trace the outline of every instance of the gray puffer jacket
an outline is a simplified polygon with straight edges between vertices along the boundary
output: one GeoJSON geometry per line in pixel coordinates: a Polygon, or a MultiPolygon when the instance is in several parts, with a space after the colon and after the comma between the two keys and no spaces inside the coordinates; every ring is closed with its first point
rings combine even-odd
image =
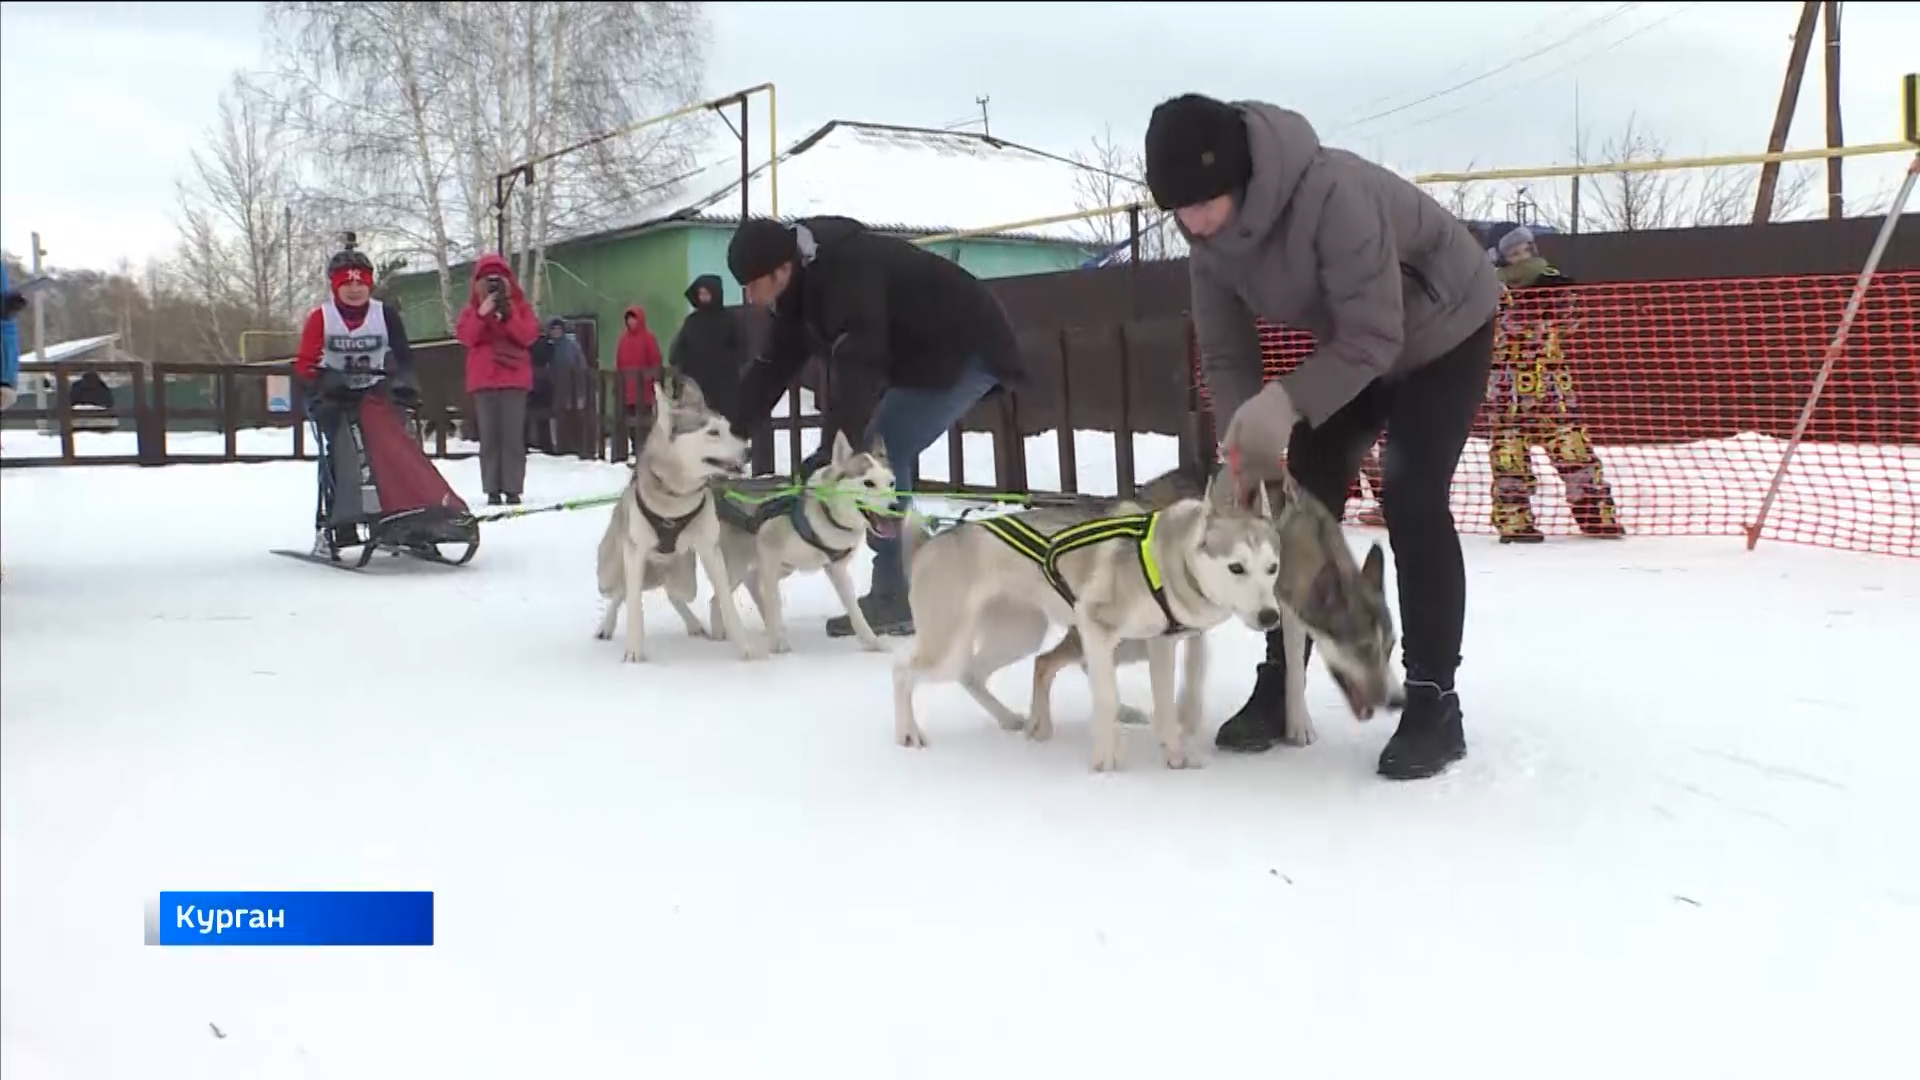
{"type": "Polygon", "coordinates": [[[1236,102],[1246,119],[1253,165],[1252,181],[1232,220],[1209,240],[1189,238],[1192,306],[1204,377],[1221,424],[1260,389],[1263,373],[1255,316],[1314,333],[1318,347],[1281,381],[1301,418],[1317,427],[1378,378],[1401,376],[1451,351],[1494,317],[1503,290],[1482,248],[1466,226],[1413,183],[1345,150],[1324,147],[1309,121],[1291,110],[1255,102],[1236,102]]]}

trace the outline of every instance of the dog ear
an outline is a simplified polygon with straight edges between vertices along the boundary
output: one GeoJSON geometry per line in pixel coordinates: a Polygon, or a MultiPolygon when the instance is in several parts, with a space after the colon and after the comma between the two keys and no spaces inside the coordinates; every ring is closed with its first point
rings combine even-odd
{"type": "Polygon", "coordinates": [[[1384,551],[1376,541],[1370,548],[1361,566],[1361,576],[1364,583],[1372,590],[1380,593],[1384,593],[1384,551]]]}
{"type": "Polygon", "coordinates": [[[842,463],[854,453],[844,431],[836,430],[831,449],[830,463],[837,465],[842,463]]]}
{"type": "Polygon", "coordinates": [[[705,411],[707,406],[704,394],[697,382],[690,378],[674,375],[672,381],[677,384],[674,396],[681,407],[694,411],[705,411]]]}
{"type": "Polygon", "coordinates": [[[876,434],[869,442],[865,452],[871,456],[881,467],[891,468],[890,461],[886,453],[884,441],[876,434]]]}
{"type": "Polygon", "coordinates": [[[1255,483],[1254,510],[1261,518],[1269,520],[1273,519],[1273,511],[1265,483],[1255,483]]]}

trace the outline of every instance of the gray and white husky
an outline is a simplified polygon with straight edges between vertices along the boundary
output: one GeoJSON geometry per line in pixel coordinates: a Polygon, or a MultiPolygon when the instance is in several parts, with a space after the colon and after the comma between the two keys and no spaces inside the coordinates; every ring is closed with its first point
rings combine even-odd
{"type": "MultiPolygon", "coordinates": [[[[1308,637],[1319,645],[1321,656],[1357,720],[1367,721],[1381,708],[1400,708],[1404,690],[1391,665],[1396,639],[1394,620],[1384,592],[1384,554],[1377,542],[1357,565],[1339,523],[1318,501],[1301,493],[1283,470],[1259,485],[1269,505],[1278,537],[1281,571],[1275,594],[1281,609],[1287,696],[1283,739],[1293,745],[1308,745],[1317,738],[1304,696],[1308,637]]],[[[1166,505],[1204,490],[1192,470],[1177,470],[1152,479],[1139,490],[1138,505],[1122,503],[1098,512],[1124,513],[1166,505]]],[[[1052,649],[1035,659],[1034,694],[1038,714],[1058,672],[1071,665],[1086,666],[1079,634],[1071,631],[1052,649]]],[[[1141,642],[1122,644],[1116,663],[1123,666],[1147,659],[1141,642]]],[[[1122,705],[1121,722],[1135,725],[1146,720],[1136,709],[1122,705]]],[[[1225,485],[1229,479],[1221,473],[1214,481],[1225,485]]]]}
{"type": "MultiPolygon", "coordinates": [[[[850,571],[851,558],[871,531],[892,527],[869,511],[869,504],[888,497],[896,479],[881,444],[856,453],[843,433],[836,432],[829,463],[809,478],[799,493],[745,523],[723,513],[720,526],[720,545],[729,582],[743,583],[761,614],[775,654],[790,651],[780,584],[794,572],[825,572],[862,645],[869,651],[885,650],[858,603],[850,571]]],[[[717,628],[725,628],[720,613],[720,594],[715,591],[712,619],[717,628]]]]}
{"type": "Polygon", "coordinates": [[[1187,743],[1201,716],[1205,666],[1204,633],[1235,616],[1254,630],[1271,630],[1284,618],[1274,594],[1282,572],[1279,541],[1262,488],[1251,509],[1211,483],[1201,498],[1182,499],[1103,535],[1101,522],[1080,522],[1082,543],[1056,546],[1072,529],[1054,529],[1038,512],[968,522],[912,545],[909,598],[918,635],[912,647],[899,653],[894,670],[895,739],[905,747],[926,745],[913,712],[913,691],[923,681],[956,681],[1004,727],[1026,727],[1032,737],[1045,738],[1052,727],[1044,698],[1033,701],[1033,716],[1024,722],[989,691],[985,682],[994,672],[1038,652],[1051,625],[1077,631],[1093,692],[1093,769],[1116,770],[1121,757],[1115,661],[1122,642],[1144,642],[1152,687],[1151,725],[1170,769],[1189,765],[1187,743]],[[1177,696],[1174,679],[1177,642],[1188,649],[1177,696]],[[1020,537],[1039,538],[1033,547],[1021,548],[1020,537]]]}
{"type": "Polygon", "coordinates": [[[627,608],[626,663],[645,661],[642,595],[656,587],[663,590],[692,637],[710,636],[690,606],[697,595],[696,560],[714,588],[718,621],[748,660],[767,656],[766,642],[743,629],[720,546],[720,527],[713,481],[739,473],[748,461],[749,443],[732,434],[728,421],[709,409],[696,383],[680,378],[677,387],[659,386],[655,422],[636,458],[630,481],[616,505],[597,551],[597,587],[607,606],[594,636],[600,640],[612,639],[622,604],[627,608]]]}

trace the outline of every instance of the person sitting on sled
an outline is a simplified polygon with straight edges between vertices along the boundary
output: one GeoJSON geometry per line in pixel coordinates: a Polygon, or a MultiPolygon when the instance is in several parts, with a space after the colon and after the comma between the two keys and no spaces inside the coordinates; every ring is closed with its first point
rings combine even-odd
{"type": "Polygon", "coordinates": [[[1532,446],[1544,446],[1563,482],[1575,522],[1585,536],[1620,539],[1625,533],[1617,519],[1614,498],[1580,417],[1575,375],[1563,352],[1567,336],[1576,326],[1572,294],[1564,288],[1575,283],[1538,254],[1532,230],[1517,224],[1497,239],[1498,275],[1510,294],[1501,314],[1489,393],[1492,430],[1493,521],[1501,543],[1540,543],[1546,538],[1535,522],[1532,500],[1537,480],[1530,460],[1532,446]]]}
{"type": "Polygon", "coordinates": [[[366,393],[383,391],[404,408],[412,409],[418,402],[410,345],[399,312],[372,299],[374,268],[366,254],[354,248],[350,237],[346,248],[331,258],[327,268],[331,297],[308,313],[292,367],[321,440],[319,476],[320,495],[313,555],[332,558],[339,549],[359,543],[356,526],[329,526],[328,517],[335,488],[331,450],[335,435],[366,393]]]}

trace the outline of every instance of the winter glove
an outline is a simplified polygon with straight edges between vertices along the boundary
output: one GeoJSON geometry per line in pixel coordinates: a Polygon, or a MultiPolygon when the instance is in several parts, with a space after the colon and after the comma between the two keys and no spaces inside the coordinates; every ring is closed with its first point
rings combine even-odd
{"type": "Polygon", "coordinates": [[[357,399],[358,393],[350,386],[347,375],[343,372],[327,369],[320,372],[315,384],[318,395],[329,402],[338,403],[350,402],[357,399]]]}
{"type": "Polygon", "coordinates": [[[1285,457],[1291,435],[1298,418],[1287,392],[1279,382],[1268,382],[1260,392],[1241,406],[1232,416],[1221,442],[1222,451],[1230,467],[1258,480],[1277,472],[1285,457]]]}
{"type": "Polygon", "coordinates": [[[29,302],[25,294],[19,291],[9,290],[0,295],[0,317],[11,319],[22,311],[28,306],[29,302]]]}

